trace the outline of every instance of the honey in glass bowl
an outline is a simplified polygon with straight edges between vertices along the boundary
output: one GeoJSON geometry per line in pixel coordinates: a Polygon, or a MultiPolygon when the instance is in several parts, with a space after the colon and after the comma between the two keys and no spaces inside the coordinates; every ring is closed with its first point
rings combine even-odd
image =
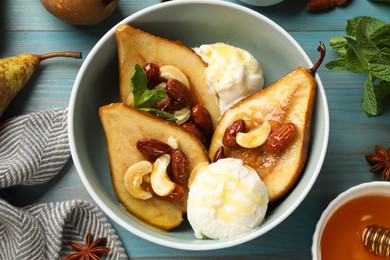
{"type": "Polygon", "coordinates": [[[386,249],[390,250],[390,232],[383,235],[383,231],[390,228],[390,196],[371,194],[357,197],[348,201],[342,205],[331,215],[324,228],[320,241],[320,250],[321,260],[371,260],[390,259],[386,257],[386,249]],[[374,234],[368,234],[366,228],[373,225],[383,227],[380,232],[377,233],[377,237],[371,236],[374,234]],[[370,251],[379,249],[379,245],[381,238],[384,245],[381,246],[381,253],[370,252],[370,251]],[[364,244],[364,238],[368,238],[367,245],[364,244]],[[372,241],[375,241],[372,249],[372,241]]]}

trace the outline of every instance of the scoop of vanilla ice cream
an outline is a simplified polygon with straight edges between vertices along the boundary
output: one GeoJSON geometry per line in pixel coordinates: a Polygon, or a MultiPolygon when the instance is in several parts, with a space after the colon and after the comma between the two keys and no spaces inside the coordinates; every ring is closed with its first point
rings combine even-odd
{"type": "Polygon", "coordinates": [[[223,43],[217,43],[213,44],[206,44],[194,49],[194,50],[208,65],[205,72],[206,81],[210,88],[214,89],[219,99],[219,106],[221,115],[232,105],[243,98],[257,92],[263,88],[264,84],[264,80],[262,68],[252,54],[245,50],[223,43]]]}
{"type": "Polygon", "coordinates": [[[197,238],[207,237],[213,239],[219,239],[230,238],[242,234],[251,230],[261,224],[265,217],[269,200],[267,190],[264,184],[254,169],[244,165],[240,159],[224,158],[199,170],[190,185],[187,206],[187,217],[192,227],[197,238]]]}

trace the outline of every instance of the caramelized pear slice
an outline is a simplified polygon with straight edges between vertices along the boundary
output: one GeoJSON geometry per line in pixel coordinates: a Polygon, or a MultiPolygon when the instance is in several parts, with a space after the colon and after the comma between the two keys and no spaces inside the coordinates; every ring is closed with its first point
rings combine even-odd
{"type": "Polygon", "coordinates": [[[212,159],[218,149],[223,145],[222,140],[225,131],[236,119],[245,119],[247,131],[252,130],[266,121],[270,122],[273,131],[277,126],[286,123],[293,123],[297,128],[297,132],[291,141],[283,148],[275,152],[268,152],[265,144],[255,148],[249,149],[238,146],[231,148],[224,147],[225,157],[230,157],[242,159],[244,163],[255,169],[265,184],[269,194],[270,201],[274,201],[281,197],[291,188],[302,172],[304,168],[308,152],[308,147],[310,132],[310,126],[316,91],[316,84],[314,75],[325,54],[325,48],[322,43],[318,49],[321,53],[321,57],[314,67],[310,69],[300,67],[294,70],[265,89],[242,100],[227,110],[218,123],[213,136],[209,150],[209,155],[212,159]]]}
{"type": "Polygon", "coordinates": [[[204,71],[207,66],[199,56],[190,48],[177,41],[173,41],[157,36],[155,36],[126,24],[120,24],[116,30],[116,37],[118,52],[119,66],[120,100],[125,103],[130,91],[130,79],[133,74],[136,63],[142,66],[147,63],[154,63],[161,67],[164,65],[171,65],[182,71],[187,77],[189,81],[191,93],[196,105],[197,103],[207,108],[211,115],[215,126],[219,116],[219,109],[217,97],[214,90],[208,86],[204,75],[204,71]]]}
{"type": "Polygon", "coordinates": [[[162,229],[170,229],[179,225],[183,219],[183,214],[186,210],[186,199],[176,202],[171,202],[153,198],[145,200],[133,198],[126,190],[124,183],[124,176],[128,168],[135,163],[145,160],[150,160],[136,148],[137,141],[146,138],[156,139],[166,143],[170,137],[174,137],[183,153],[187,156],[190,173],[197,164],[204,162],[210,162],[207,153],[202,144],[192,135],[174,123],[158,118],[140,110],[127,106],[122,103],[114,103],[100,108],[99,113],[105,134],[112,182],[115,191],[119,201],[129,212],[148,223],[162,229]]]}

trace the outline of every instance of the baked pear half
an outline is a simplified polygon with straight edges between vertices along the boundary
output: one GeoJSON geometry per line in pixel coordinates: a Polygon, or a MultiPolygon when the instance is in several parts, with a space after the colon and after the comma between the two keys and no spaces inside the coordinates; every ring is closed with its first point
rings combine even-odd
{"type": "Polygon", "coordinates": [[[191,94],[196,104],[204,106],[210,113],[215,126],[220,114],[217,97],[214,90],[209,87],[205,79],[204,72],[207,64],[190,48],[177,41],[173,41],[157,36],[148,33],[126,24],[121,24],[116,29],[116,39],[118,52],[119,68],[120,100],[125,103],[131,91],[130,86],[130,80],[134,72],[135,65],[139,64],[142,68],[143,64],[152,63],[156,64],[160,67],[167,65],[173,66],[183,72],[188,79],[191,94]]]}
{"type": "MultiPolygon", "coordinates": [[[[183,152],[187,159],[188,163],[188,171],[190,174],[194,167],[200,163],[209,163],[208,155],[203,145],[190,133],[186,131],[176,124],[154,116],[150,114],[128,106],[122,103],[115,103],[103,106],[99,110],[100,119],[105,133],[112,183],[119,201],[129,212],[141,219],[147,223],[165,230],[171,229],[179,225],[183,219],[183,214],[186,210],[186,200],[188,188],[183,189],[185,193],[181,200],[173,201],[169,201],[153,196],[146,198],[142,198],[134,197],[125,186],[137,182],[147,182],[145,180],[134,178],[132,183],[126,180],[126,175],[130,167],[140,162],[150,163],[156,165],[156,159],[146,155],[137,148],[138,141],[147,138],[167,143],[169,139],[173,137],[179,149],[183,152]]],[[[140,147],[145,148],[157,149],[157,147],[140,147]]],[[[138,194],[147,192],[146,188],[138,194]]],[[[134,172],[137,174],[143,166],[134,172]]],[[[151,180],[153,185],[153,174],[152,172],[151,180]]],[[[163,188],[166,181],[161,183],[163,188]]]]}
{"type": "Polygon", "coordinates": [[[292,71],[265,89],[242,100],[227,110],[218,123],[212,139],[209,151],[210,159],[223,153],[225,157],[241,158],[245,164],[255,169],[267,187],[271,203],[283,196],[293,185],[301,174],[304,168],[308,152],[308,148],[312,115],[316,91],[316,82],[314,76],[316,70],[323,60],[325,52],[325,46],[321,43],[318,49],[321,53],[319,61],[310,69],[300,67],[292,71]]]}

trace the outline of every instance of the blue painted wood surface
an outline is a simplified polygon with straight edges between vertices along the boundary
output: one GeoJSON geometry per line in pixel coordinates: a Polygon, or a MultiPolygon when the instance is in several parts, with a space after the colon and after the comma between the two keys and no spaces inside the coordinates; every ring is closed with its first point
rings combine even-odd
{"type": "MultiPolygon", "coordinates": [[[[390,108],[380,117],[368,117],[360,110],[360,104],[365,76],[342,71],[333,73],[322,66],[318,72],[324,85],[329,104],[331,125],[329,144],[326,159],[318,179],[310,193],[296,211],[279,226],[263,236],[242,245],[227,249],[201,252],[191,252],[167,248],[148,242],[133,235],[117,225],[114,225],[131,259],[197,259],[201,258],[274,259],[311,259],[310,248],[315,225],[327,204],[341,192],[354,185],[373,180],[379,180],[379,176],[370,174],[368,165],[364,158],[364,154],[373,152],[374,144],[390,147],[390,108]]],[[[160,3],[156,0],[121,0],[118,9],[103,23],[93,26],[76,26],[65,23],[55,18],[45,10],[39,1],[23,0],[2,0],[0,4],[0,58],[25,53],[42,53],[61,50],[82,51],[85,57],[104,33],[125,17],[148,6],[160,3]]],[[[390,22],[390,5],[377,3],[366,0],[352,0],[348,6],[321,13],[310,13],[305,10],[306,0],[286,0],[278,5],[267,7],[253,7],[233,0],[229,1],[249,7],[270,18],[290,33],[302,46],[312,60],[318,58],[314,48],[320,39],[329,46],[329,38],[334,35],[344,35],[346,19],[363,15],[370,16],[390,22]]],[[[73,83],[83,60],[48,60],[43,63],[24,89],[13,102],[0,121],[11,117],[52,107],[67,107],[73,83]]],[[[71,160],[61,173],[47,184],[29,187],[15,187],[0,191],[0,196],[19,206],[23,206],[41,202],[60,201],[78,198],[93,201],[84,188],[71,160]]],[[[337,57],[336,53],[329,49],[325,62],[337,57]]]]}

